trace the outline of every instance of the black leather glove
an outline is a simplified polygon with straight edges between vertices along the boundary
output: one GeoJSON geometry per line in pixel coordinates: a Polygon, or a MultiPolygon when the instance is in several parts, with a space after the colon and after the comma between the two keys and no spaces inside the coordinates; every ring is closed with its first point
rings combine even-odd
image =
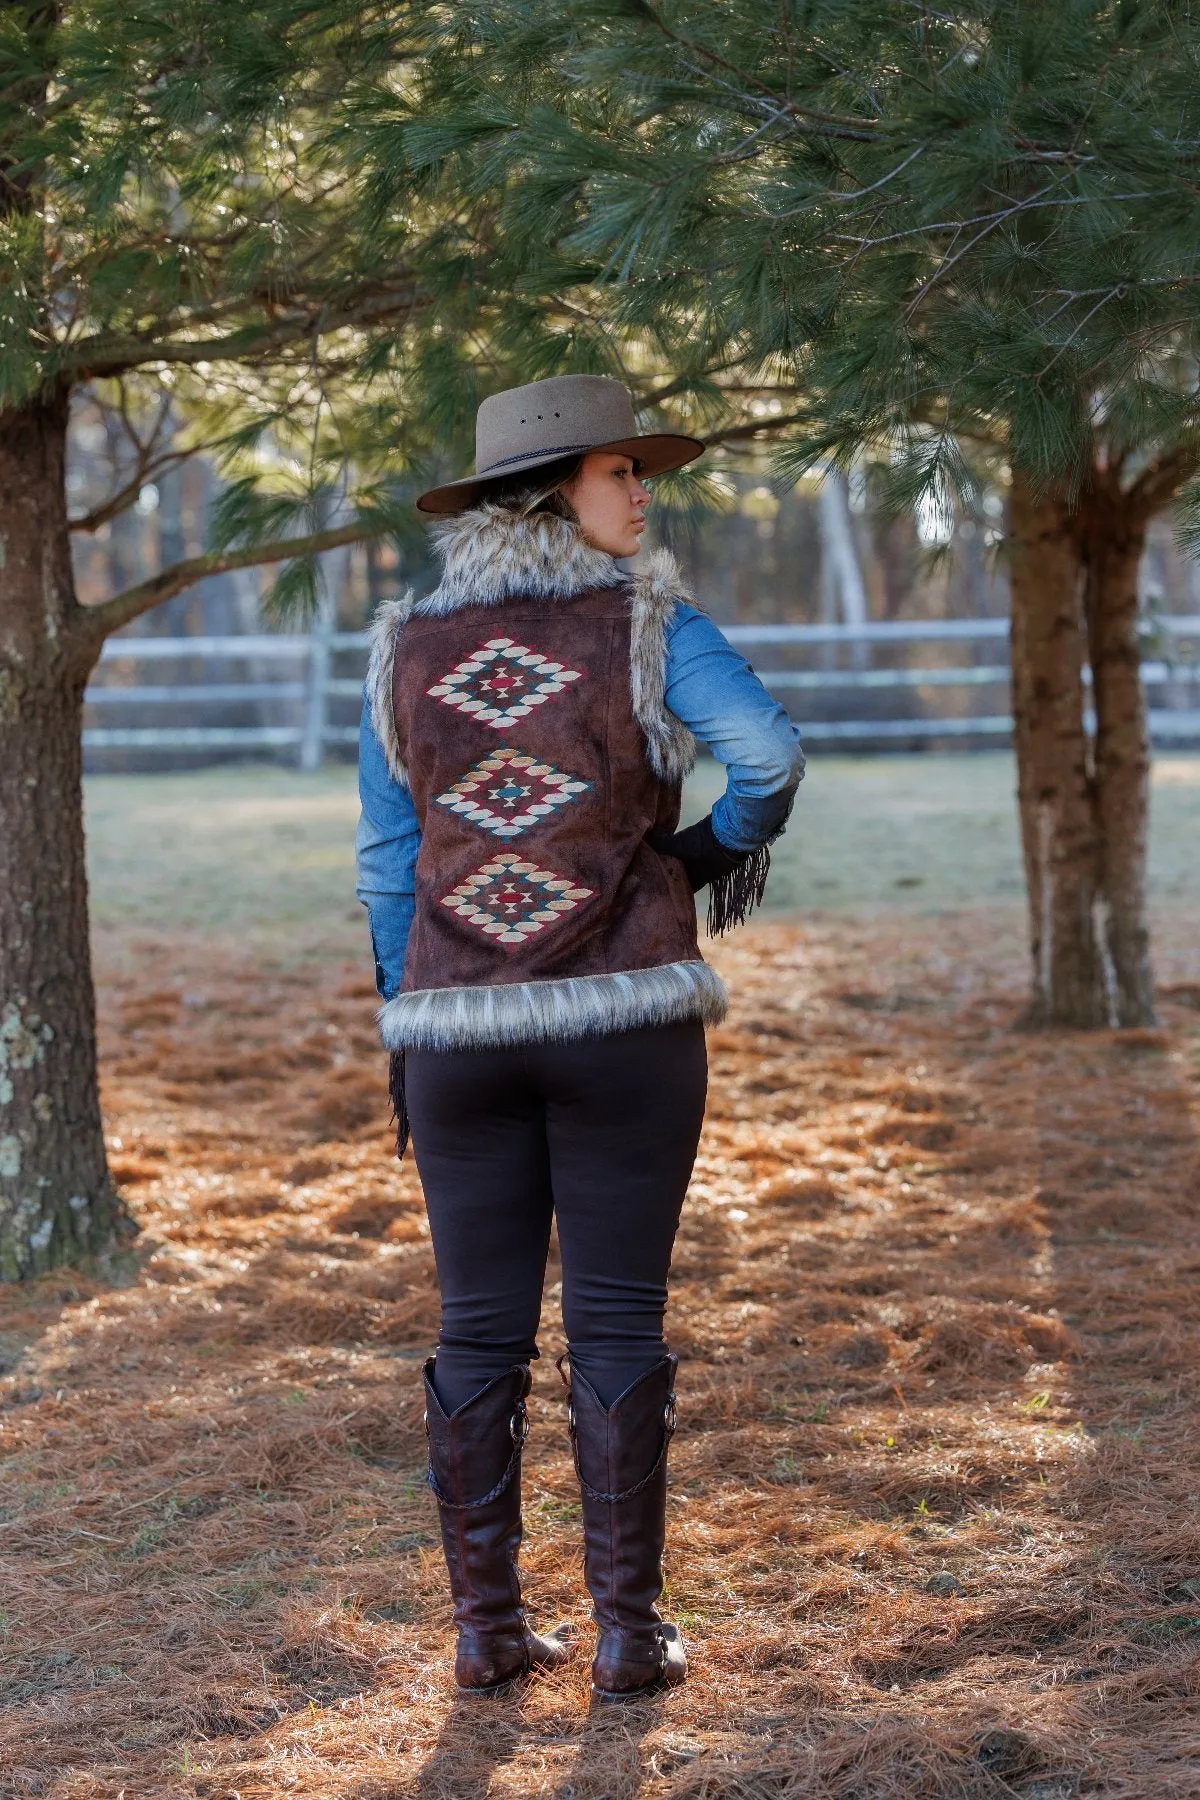
{"type": "Polygon", "coordinates": [[[765,844],[750,852],[737,852],[723,845],[714,832],[710,814],[696,824],[668,836],[651,835],[650,843],[660,854],[674,856],[682,863],[694,893],[704,886],[710,887],[707,926],[710,937],[721,935],[733,925],[744,923],[752,908],[761,903],[770,866],[770,850],[765,844]]]}
{"type": "Polygon", "coordinates": [[[670,835],[652,835],[650,843],[660,854],[673,856],[682,862],[694,892],[733,872],[746,860],[746,854],[729,849],[718,839],[712,826],[710,814],[697,823],[670,835]]]}

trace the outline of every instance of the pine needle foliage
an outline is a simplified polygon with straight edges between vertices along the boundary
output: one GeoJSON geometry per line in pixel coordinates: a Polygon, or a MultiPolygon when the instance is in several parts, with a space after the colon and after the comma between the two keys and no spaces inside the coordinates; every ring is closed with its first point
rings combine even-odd
{"type": "MultiPolygon", "coordinates": [[[[110,0],[29,1],[0,6],[0,412],[12,414],[56,389],[87,390],[120,426],[127,475],[109,504],[74,526],[94,531],[135,500],[141,484],[203,449],[218,458],[234,485],[218,517],[214,551],[309,537],[315,516],[374,532],[391,527],[384,499],[429,447],[418,418],[401,431],[400,370],[429,310],[429,221],[410,209],[367,225],[362,193],[338,148],[344,109],[362,82],[387,80],[402,90],[418,46],[399,9],[279,1],[251,6],[220,0],[148,0],[133,8],[110,0]],[[375,409],[371,431],[360,420],[363,402],[375,409]]],[[[287,573],[283,588],[311,600],[312,564],[287,573]]]]}
{"type": "MultiPolygon", "coordinates": [[[[494,252],[494,206],[413,170],[407,139],[420,120],[431,68],[448,69],[454,18],[416,4],[332,0],[0,0],[0,420],[56,391],[85,389],[113,423],[125,451],[118,488],[74,528],[94,532],[136,501],[141,485],[201,451],[215,457],[229,486],[215,513],[211,553],[244,557],[321,539],[331,529],[405,538],[416,530],[411,500],[418,487],[469,465],[476,405],[486,391],[563,369],[617,369],[606,313],[579,297],[588,272],[571,251],[563,283],[531,291],[494,252]]],[[[272,596],[279,609],[303,612],[317,600],[316,565],[309,559],[284,573],[272,596]]],[[[111,611],[117,626],[156,601],[149,588],[111,611]]],[[[521,88],[511,91],[505,123],[520,118],[521,88]]]]}
{"type": "Polygon", "coordinates": [[[455,184],[469,206],[494,211],[496,252],[530,297],[588,285],[618,335],[683,374],[682,392],[731,418],[748,386],[795,394],[777,462],[783,477],[869,452],[883,462],[893,505],[970,492],[978,452],[1020,467],[1034,483],[1080,488],[1098,456],[1137,468],[1153,455],[1189,475],[1199,454],[1195,360],[1200,313],[1200,19],[1188,0],[985,0],[939,6],[909,0],[582,0],[566,9],[547,0],[486,0],[441,19],[443,40],[423,72],[421,116],[403,133],[408,155],[433,194],[455,184]]]}

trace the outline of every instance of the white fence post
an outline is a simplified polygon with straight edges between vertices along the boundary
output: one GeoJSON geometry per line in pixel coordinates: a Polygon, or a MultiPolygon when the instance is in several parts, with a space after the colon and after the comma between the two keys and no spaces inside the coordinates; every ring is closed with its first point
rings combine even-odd
{"type": "Polygon", "coordinates": [[[832,467],[825,472],[818,495],[818,520],[822,560],[822,596],[837,591],[855,666],[866,666],[866,645],[857,634],[868,621],[867,594],[854,540],[845,479],[832,467]]]}
{"type": "Polygon", "coordinates": [[[312,772],[320,768],[323,762],[328,709],[328,686],[331,657],[330,639],[333,635],[335,599],[328,593],[323,596],[308,639],[309,644],[304,727],[300,745],[299,766],[303,771],[312,772]]]}
{"type": "Polygon", "coordinates": [[[322,553],[319,560],[323,585],[323,592],[309,639],[308,690],[299,765],[302,770],[312,772],[322,767],[328,726],[328,706],[332,643],[335,634],[339,597],[349,569],[351,551],[349,545],[322,553]]]}

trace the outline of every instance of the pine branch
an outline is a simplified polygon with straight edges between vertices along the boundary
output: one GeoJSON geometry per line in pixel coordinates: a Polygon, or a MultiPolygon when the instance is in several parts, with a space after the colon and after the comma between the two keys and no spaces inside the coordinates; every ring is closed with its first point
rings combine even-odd
{"type": "Polygon", "coordinates": [[[1055,352],[1039,373],[1039,380],[1065,355],[1071,345],[1082,333],[1090,321],[1111,300],[1121,297],[1128,291],[1123,283],[1110,289],[1100,297],[1077,324],[1063,343],[1059,345],[1055,352]]]}
{"type": "Polygon", "coordinates": [[[214,445],[208,444],[170,452],[139,463],[134,475],[104,502],[86,514],[68,518],[68,529],[73,532],[93,533],[129,509],[137,500],[145,484],[201,452],[212,449],[214,445]]]}
{"type": "Polygon", "coordinates": [[[1140,518],[1148,520],[1165,507],[1174,497],[1180,487],[1200,469],[1200,443],[1176,449],[1162,456],[1148,466],[1126,492],[1126,500],[1140,518]]]}
{"type": "Polygon", "coordinates": [[[383,528],[360,521],[300,537],[279,540],[236,551],[209,553],[180,561],[101,604],[80,608],[83,632],[98,645],[103,639],[188,587],[208,577],[238,569],[284,562],[376,536],[383,528]]]}
{"type": "Polygon", "coordinates": [[[763,432],[776,431],[795,424],[811,421],[811,413],[804,412],[765,417],[714,431],[704,439],[707,447],[754,437],[763,432]]]}
{"type": "Polygon", "coordinates": [[[384,323],[398,315],[413,315],[431,303],[428,293],[414,281],[411,285],[342,302],[307,307],[269,325],[252,324],[219,338],[157,340],[153,338],[111,339],[99,334],[72,346],[66,364],[75,380],[90,380],[114,376],[142,366],[161,364],[187,365],[221,361],[261,361],[271,353],[312,337],[350,327],[384,323]]]}
{"type": "Polygon", "coordinates": [[[713,67],[723,69],[744,85],[743,98],[749,98],[750,89],[762,97],[753,104],[770,106],[777,117],[787,116],[796,122],[818,126],[823,135],[851,136],[860,141],[875,141],[877,120],[837,114],[802,106],[785,96],[780,96],[760,80],[710,48],[686,39],[669,27],[652,6],[647,6],[645,15],[662,34],[682,51],[688,51],[713,67]]]}

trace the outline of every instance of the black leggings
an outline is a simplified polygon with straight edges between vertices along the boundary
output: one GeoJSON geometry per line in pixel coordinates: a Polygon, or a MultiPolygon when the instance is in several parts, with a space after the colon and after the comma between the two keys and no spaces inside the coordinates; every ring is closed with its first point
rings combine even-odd
{"type": "Polygon", "coordinates": [[[469,1051],[407,1053],[406,1086],[413,1145],[427,1205],[442,1301],[435,1382],[443,1406],[453,1411],[513,1364],[534,1359],[552,1217],[556,1215],[563,1268],[562,1315],[571,1356],[607,1406],[662,1356],[666,1284],[674,1238],[699,1139],[708,1079],[703,1025],[691,1021],[571,1043],[469,1051]]]}

